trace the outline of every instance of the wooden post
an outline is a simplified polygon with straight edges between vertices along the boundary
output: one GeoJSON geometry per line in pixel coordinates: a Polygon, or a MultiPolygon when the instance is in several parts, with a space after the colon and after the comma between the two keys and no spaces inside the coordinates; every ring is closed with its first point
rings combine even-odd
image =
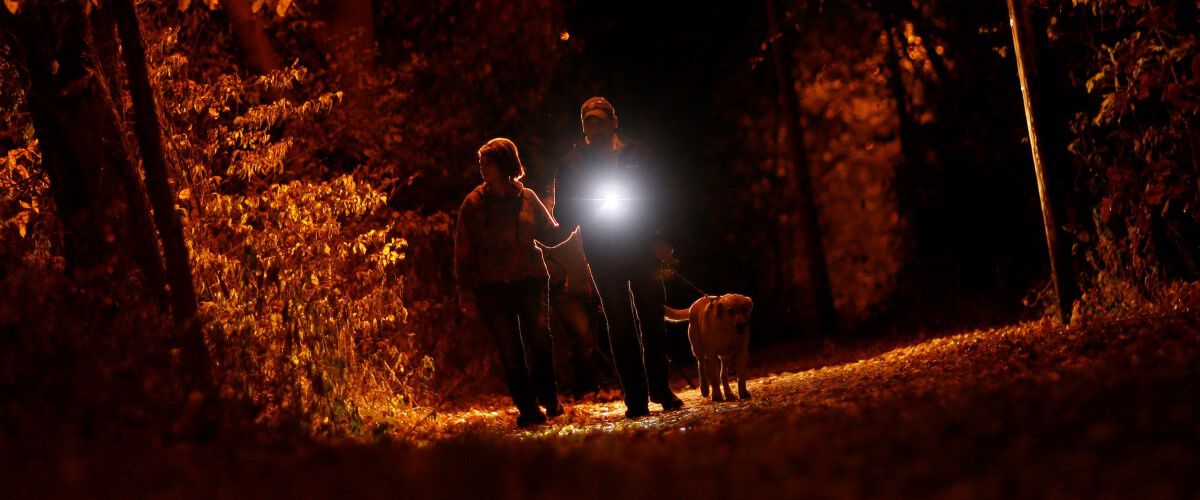
{"type": "MultiPolygon", "coordinates": [[[[1007,0],[1014,52],[1022,92],[1028,135],[1037,182],[1044,227],[1050,258],[1051,272],[1057,298],[1060,319],[1068,324],[1077,287],[1073,276],[1064,276],[1071,268],[1069,247],[1058,237],[1063,236],[1056,220],[1056,207],[1049,188],[1052,184],[1048,178],[1056,171],[1048,171],[1039,137],[1037,115],[1037,93],[1035,87],[1037,80],[1034,39],[1026,0],[1007,0]]],[[[1061,170],[1063,165],[1054,165],[1061,170]]]]}

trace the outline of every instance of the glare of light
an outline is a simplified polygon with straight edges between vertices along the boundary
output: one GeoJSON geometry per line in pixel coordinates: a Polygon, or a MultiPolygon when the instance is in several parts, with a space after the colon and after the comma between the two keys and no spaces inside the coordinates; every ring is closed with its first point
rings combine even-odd
{"type": "Polygon", "coordinates": [[[610,217],[623,215],[627,210],[627,202],[630,198],[620,184],[610,183],[601,186],[598,192],[599,211],[602,215],[610,217]]]}
{"type": "Polygon", "coordinates": [[[570,33],[566,31],[562,31],[559,37],[561,41],[568,41],[570,38],[570,33]]]}

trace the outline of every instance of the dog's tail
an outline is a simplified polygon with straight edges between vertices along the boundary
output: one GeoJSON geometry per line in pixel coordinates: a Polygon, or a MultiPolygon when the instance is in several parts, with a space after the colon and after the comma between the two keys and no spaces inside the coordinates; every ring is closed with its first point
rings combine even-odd
{"type": "Polygon", "coordinates": [[[686,309],[675,309],[664,305],[665,316],[665,320],[669,322],[689,322],[690,311],[686,309]]]}

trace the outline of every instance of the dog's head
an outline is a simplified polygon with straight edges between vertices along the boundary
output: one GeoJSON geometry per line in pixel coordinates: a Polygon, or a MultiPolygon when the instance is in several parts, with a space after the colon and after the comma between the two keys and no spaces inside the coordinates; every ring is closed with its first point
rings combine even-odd
{"type": "Polygon", "coordinates": [[[716,302],[717,310],[717,316],[723,320],[728,321],[735,326],[739,334],[744,334],[748,333],[748,329],[749,321],[753,306],[752,300],[748,297],[738,294],[726,294],[719,297],[716,302]]]}

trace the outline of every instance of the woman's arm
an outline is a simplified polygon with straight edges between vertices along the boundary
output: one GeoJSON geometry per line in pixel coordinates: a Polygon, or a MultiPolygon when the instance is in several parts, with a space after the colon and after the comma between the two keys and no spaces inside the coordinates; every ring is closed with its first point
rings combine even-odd
{"type": "Polygon", "coordinates": [[[569,237],[569,233],[564,226],[560,225],[550,213],[537,195],[532,190],[526,189],[525,194],[533,209],[535,221],[535,227],[534,238],[548,246],[554,246],[560,243],[569,237]]]}
{"type": "Polygon", "coordinates": [[[474,268],[473,255],[474,238],[475,228],[473,223],[475,207],[470,196],[461,205],[457,218],[453,257],[454,270],[460,307],[467,306],[474,302],[473,292],[476,275],[474,268]]]}

